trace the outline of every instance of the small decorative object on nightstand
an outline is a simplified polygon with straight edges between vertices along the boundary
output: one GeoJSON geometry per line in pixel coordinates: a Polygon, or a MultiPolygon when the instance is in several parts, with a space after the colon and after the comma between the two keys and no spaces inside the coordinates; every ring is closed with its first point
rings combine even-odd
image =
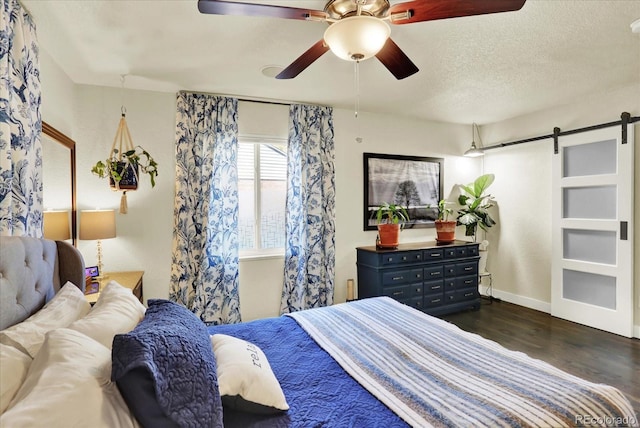
{"type": "MultiPolygon", "coordinates": [[[[108,278],[101,280],[99,289],[102,290],[107,283],[112,280],[117,282],[123,286],[131,289],[134,295],[139,299],[141,303],[144,303],[143,298],[143,277],[144,271],[125,271],[121,272],[108,272],[107,274],[108,278]]],[[[98,299],[100,295],[100,292],[97,293],[85,295],[88,302],[93,305],[98,299]]]]}

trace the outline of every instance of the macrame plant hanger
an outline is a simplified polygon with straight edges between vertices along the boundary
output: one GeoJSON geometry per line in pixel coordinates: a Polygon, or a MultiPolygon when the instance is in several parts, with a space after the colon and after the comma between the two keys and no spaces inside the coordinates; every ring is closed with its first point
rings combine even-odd
{"type": "Polygon", "coordinates": [[[135,150],[126,120],[126,109],[124,106],[124,85],[125,75],[121,75],[123,99],[121,110],[121,117],[108,159],[114,165],[118,164],[118,170],[121,180],[112,180],[112,188],[116,191],[122,191],[119,213],[124,214],[128,213],[127,198],[126,194],[128,190],[137,190],[138,176],[137,165],[130,163],[124,153],[132,152],[135,150]]]}

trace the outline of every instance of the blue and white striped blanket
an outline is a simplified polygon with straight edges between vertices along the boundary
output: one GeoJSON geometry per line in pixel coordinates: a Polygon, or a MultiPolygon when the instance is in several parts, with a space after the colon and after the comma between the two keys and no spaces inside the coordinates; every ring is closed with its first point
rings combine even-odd
{"type": "Polygon", "coordinates": [[[385,297],[380,297],[288,314],[356,380],[409,424],[416,427],[441,426],[481,426],[502,427],[525,426],[638,426],[637,418],[629,402],[619,390],[610,386],[592,383],[564,372],[542,361],[533,359],[523,353],[511,351],[494,342],[461,330],[456,326],[425,314],[385,297]]]}

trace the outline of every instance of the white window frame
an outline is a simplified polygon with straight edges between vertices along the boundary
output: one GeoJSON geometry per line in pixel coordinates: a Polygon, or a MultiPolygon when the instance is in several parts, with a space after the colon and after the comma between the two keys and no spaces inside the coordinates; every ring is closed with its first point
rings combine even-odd
{"type": "Polygon", "coordinates": [[[261,203],[261,195],[260,156],[259,144],[283,144],[286,146],[288,142],[287,138],[281,138],[270,136],[240,134],[238,137],[238,143],[251,143],[255,145],[254,150],[254,212],[254,238],[257,248],[245,250],[240,250],[239,255],[240,260],[254,260],[274,258],[284,258],[284,247],[274,248],[261,248],[261,212],[262,208],[261,203]]]}

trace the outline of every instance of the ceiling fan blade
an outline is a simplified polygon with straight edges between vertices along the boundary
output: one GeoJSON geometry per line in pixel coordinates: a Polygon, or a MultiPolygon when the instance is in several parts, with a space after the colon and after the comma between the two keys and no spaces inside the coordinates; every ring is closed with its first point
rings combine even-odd
{"type": "Polygon", "coordinates": [[[308,9],[296,8],[281,6],[224,1],[212,0],[198,0],[198,8],[201,13],[211,14],[226,15],[259,16],[264,16],[288,19],[308,20],[309,18],[319,20],[324,20],[328,15],[323,11],[308,9]]]}
{"type": "Polygon", "coordinates": [[[330,49],[324,42],[324,40],[321,40],[316,43],[276,76],[276,79],[291,79],[295,77],[303,71],[325,53],[330,49]]]}
{"type": "Polygon", "coordinates": [[[396,24],[405,24],[417,22],[459,17],[514,11],[518,10],[522,8],[526,0],[460,0],[456,1],[446,0],[415,0],[407,2],[394,4],[390,9],[391,23],[396,24]]]}
{"type": "Polygon", "coordinates": [[[412,75],[419,71],[417,67],[390,37],[389,37],[381,50],[376,56],[385,67],[399,80],[403,79],[412,75]]]}

